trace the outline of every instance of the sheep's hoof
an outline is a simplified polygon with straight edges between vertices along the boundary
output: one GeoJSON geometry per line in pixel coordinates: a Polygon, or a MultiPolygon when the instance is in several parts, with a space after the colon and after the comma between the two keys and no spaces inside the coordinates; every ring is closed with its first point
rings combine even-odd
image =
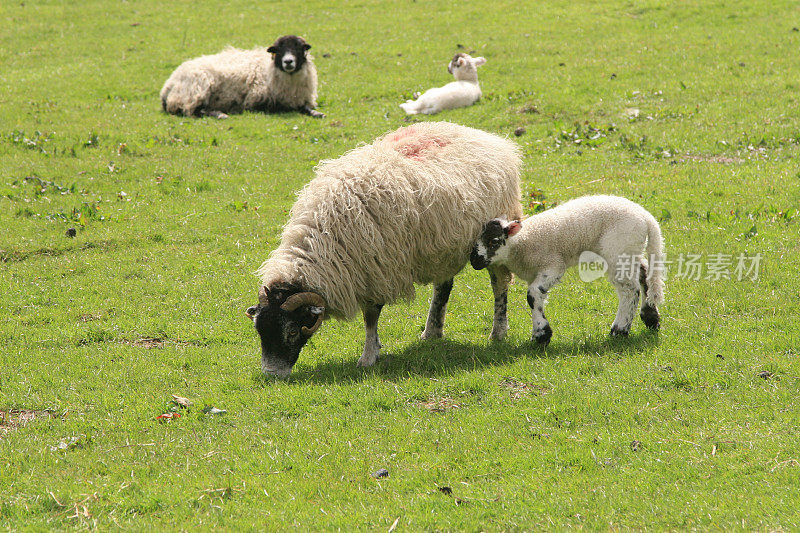
{"type": "Polygon", "coordinates": [[[540,345],[545,346],[549,344],[552,336],[552,330],[548,323],[538,334],[534,333],[533,339],[536,343],[540,345]]]}
{"type": "Polygon", "coordinates": [[[419,339],[424,340],[437,339],[442,338],[444,332],[440,329],[436,330],[436,329],[430,331],[426,329],[421,334],[419,339]]]}
{"type": "Polygon", "coordinates": [[[508,329],[507,327],[504,329],[493,330],[489,336],[490,340],[495,341],[502,341],[507,337],[507,333],[508,329]]]}
{"type": "Polygon", "coordinates": [[[379,358],[379,354],[373,354],[367,357],[367,354],[363,354],[357,362],[357,367],[368,367],[372,366],[376,363],[379,358]]]}
{"type": "Polygon", "coordinates": [[[218,119],[226,119],[230,116],[223,112],[214,110],[205,110],[200,113],[204,116],[208,116],[211,117],[218,119]]]}
{"type": "Polygon", "coordinates": [[[640,316],[646,327],[653,330],[660,330],[660,316],[658,311],[655,307],[648,305],[643,306],[641,311],[640,316]]]}
{"type": "Polygon", "coordinates": [[[309,111],[309,115],[312,117],[317,118],[324,118],[326,115],[323,113],[312,109],[312,110],[309,111]]]}
{"type": "Polygon", "coordinates": [[[611,337],[628,337],[629,335],[629,329],[623,329],[617,326],[612,326],[610,333],[611,337]]]}

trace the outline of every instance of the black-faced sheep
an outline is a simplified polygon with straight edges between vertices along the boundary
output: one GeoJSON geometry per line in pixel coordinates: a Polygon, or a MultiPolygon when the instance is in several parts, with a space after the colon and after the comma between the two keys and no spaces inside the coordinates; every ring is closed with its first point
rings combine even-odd
{"type": "Polygon", "coordinates": [[[435,114],[444,110],[470,106],[479,100],[482,95],[478,81],[477,67],[483,65],[487,60],[482,57],[473,58],[466,53],[457,53],[448,65],[448,72],[454,75],[456,81],[449,83],[442,87],[429,89],[415,100],[409,100],[399,106],[408,114],[435,114]]]}
{"type": "Polygon", "coordinates": [[[226,119],[227,114],[248,111],[272,112],[294,110],[316,117],[324,117],[322,113],[315,110],[317,94],[317,74],[311,57],[306,52],[312,47],[300,37],[289,35],[281,37],[270,47],[245,50],[230,47],[217,54],[199,57],[182,63],[166,81],[160,93],[163,108],[167,113],[190,116],[212,116],[226,119]]]}
{"type": "Polygon", "coordinates": [[[660,317],[657,306],[664,302],[664,258],[662,234],[655,218],[641,206],[627,199],[613,196],[589,196],[576,199],[522,221],[498,219],[491,220],[484,228],[471,253],[470,262],[475,269],[502,265],[529,284],[527,300],[533,314],[533,340],[547,345],[553,333],[543,311],[547,293],[560,280],[566,269],[582,261],[603,259],[607,268],[606,275],[616,290],[619,301],[618,310],[611,329],[611,335],[628,335],[633,321],[641,288],[643,301],[640,315],[647,328],[659,329],[660,317]],[[647,261],[642,257],[645,247],[649,256],[647,261]]]}
{"type": "MultiPolygon", "coordinates": [[[[326,316],[352,320],[360,309],[365,319],[366,341],[358,366],[370,366],[376,362],[381,348],[376,327],[382,307],[397,300],[414,298],[414,283],[434,284],[434,293],[422,339],[440,337],[453,278],[467,262],[474,242],[488,218],[504,215],[514,218],[521,216],[519,175],[520,150],[513,142],[482,131],[445,122],[420,123],[394,131],[335,160],[321,161],[314,177],[300,193],[282,235],[281,244],[258,269],[262,282],[258,304],[247,310],[262,341],[262,369],[267,375],[288,376],[302,348],[326,316]]],[[[491,338],[502,339],[507,333],[506,303],[507,287],[511,277],[505,267],[492,267],[490,271],[496,307],[491,338]]]]}

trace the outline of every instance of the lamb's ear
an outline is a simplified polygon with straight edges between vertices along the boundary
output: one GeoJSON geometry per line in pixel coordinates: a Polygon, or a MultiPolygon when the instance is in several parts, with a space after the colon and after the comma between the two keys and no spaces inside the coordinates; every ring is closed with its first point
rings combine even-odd
{"type": "Polygon", "coordinates": [[[472,59],[472,62],[475,67],[478,67],[486,63],[486,59],[483,57],[477,57],[472,59]]]}
{"type": "Polygon", "coordinates": [[[254,320],[258,307],[256,306],[250,306],[245,312],[245,314],[249,319],[254,320]]]}
{"type": "Polygon", "coordinates": [[[519,232],[522,227],[520,222],[516,220],[511,222],[510,222],[506,228],[506,232],[509,237],[514,235],[519,232]]]}
{"type": "Polygon", "coordinates": [[[311,45],[304,43],[303,46],[303,50],[305,51],[309,51],[307,50],[311,49],[311,45]]]}
{"type": "Polygon", "coordinates": [[[267,50],[268,53],[274,54],[278,52],[278,48],[277,47],[273,45],[274,46],[270,46],[267,50]]]}

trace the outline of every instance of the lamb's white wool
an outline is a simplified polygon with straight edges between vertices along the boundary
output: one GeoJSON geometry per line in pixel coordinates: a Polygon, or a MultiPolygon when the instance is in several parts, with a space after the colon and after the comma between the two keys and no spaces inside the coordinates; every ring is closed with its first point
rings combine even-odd
{"type": "Polygon", "coordinates": [[[641,206],[624,198],[609,196],[589,196],[576,199],[522,221],[493,220],[487,225],[473,249],[472,262],[476,268],[492,265],[502,265],[529,284],[528,302],[533,311],[533,339],[546,343],[550,340],[551,331],[543,312],[544,302],[547,293],[560,279],[566,269],[576,265],[582,253],[591,252],[600,256],[608,264],[607,277],[616,289],[619,299],[619,307],[612,329],[612,335],[627,335],[630,329],[641,288],[643,299],[642,318],[647,326],[654,329],[659,327],[658,307],[664,300],[664,262],[663,241],[659,225],[653,216],[641,206]],[[646,247],[647,259],[642,256],[646,247]]]}
{"type": "Polygon", "coordinates": [[[410,100],[399,105],[408,114],[434,114],[444,110],[470,106],[479,100],[481,96],[481,90],[478,82],[477,67],[484,64],[487,60],[482,57],[473,58],[467,54],[457,53],[448,66],[448,72],[452,73],[456,80],[442,87],[429,89],[416,100],[410,100]]]}
{"type": "Polygon", "coordinates": [[[260,48],[245,50],[230,47],[217,54],[203,56],[184,62],[171,75],[165,83],[160,93],[163,109],[171,114],[224,116],[225,113],[239,113],[246,110],[259,111],[297,110],[316,116],[323,115],[315,110],[317,94],[317,73],[311,57],[304,52],[309,46],[301,38],[294,36],[283,36],[269,48],[260,48]]]}
{"type": "MultiPolygon", "coordinates": [[[[377,322],[381,305],[414,297],[414,283],[437,285],[423,338],[439,337],[453,276],[464,267],[474,242],[487,219],[502,215],[521,217],[519,177],[520,151],[516,144],[486,132],[446,122],[418,123],[385,135],[334,160],[323,161],[316,167],[316,175],[300,193],[284,229],[280,245],[258,270],[265,288],[291,285],[324,297],[326,315],[350,320],[362,309],[367,327],[368,342],[359,364],[364,366],[373,364],[378,355],[377,322]]],[[[492,272],[496,298],[502,298],[502,309],[496,311],[495,338],[505,336],[505,292],[511,276],[500,266],[492,272]]]]}

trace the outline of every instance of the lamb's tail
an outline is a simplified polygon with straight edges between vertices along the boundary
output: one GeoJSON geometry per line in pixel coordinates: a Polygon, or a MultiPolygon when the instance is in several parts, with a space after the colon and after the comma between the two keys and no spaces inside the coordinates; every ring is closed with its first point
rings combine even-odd
{"type": "Polygon", "coordinates": [[[398,104],[407,114],[411,115],[419,113],[417,102],[413,100],[409,100],[404,103],[398,104]]]}
{"type": "Polygon", "coordinates": [[[646,278],[646,290],[645,303],[655,306],[663,303],[664,299],[666,270],[665,263],[664,243],[659,225],[655,218],[648,212],[648,236],[647,249],[648,270],[646,278]]]}

